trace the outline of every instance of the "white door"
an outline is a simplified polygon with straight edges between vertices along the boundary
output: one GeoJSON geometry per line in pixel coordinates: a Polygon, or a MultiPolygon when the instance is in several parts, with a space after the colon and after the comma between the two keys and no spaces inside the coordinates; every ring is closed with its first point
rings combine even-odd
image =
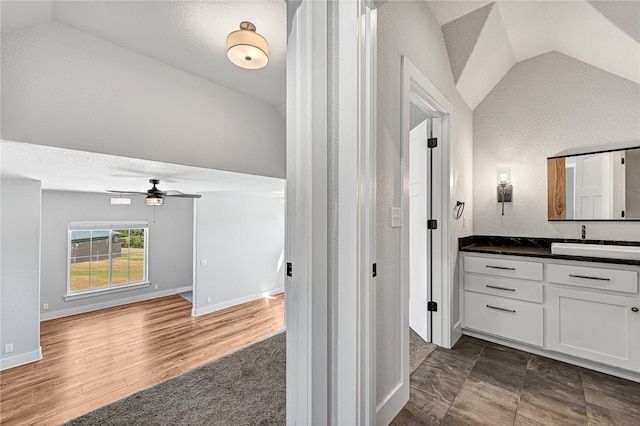
{"type": "Polygon", "coordinates": [[[431,333],[427,308],[427,303],[430,299],[429,289],[428,262],[430,254],[428,250],[428,232],[427,228],[429,196],[428,192],[430,187],[428,180],[427,169],[428,154],[427,139],[430,121],[425,120],[410,131],[409,164],[410,227],[410,246],[409,325],[424,341],[431,342],[431,333]]]}
{"type": "Polygon", "coordinates": [[[612,218],[624,218],[626,215],[626,193],[625,170],[625,151],[610,152],[610,165],[612,178],[609,184],[610,188],[612,211],[612,218]]]}
{"type": "Polygon", "coordinates": [[[640,313],[633,310],[639,307],[638,297],[629,297],[549,286],[546,290],[549,307],[545,309],[546,342],[548,349],[563,353],[635,371],[640,371],[640,313]]]}
{"type": "Polygon", "coordinates": [[[610,214],[609,192],[609,164],[607,155],[599,154],[583,155],[575,157],[576,161],[576,195],[575,199],[576,205],[576,218],[591,219],[596,219],[609,218],[610,214]]]}

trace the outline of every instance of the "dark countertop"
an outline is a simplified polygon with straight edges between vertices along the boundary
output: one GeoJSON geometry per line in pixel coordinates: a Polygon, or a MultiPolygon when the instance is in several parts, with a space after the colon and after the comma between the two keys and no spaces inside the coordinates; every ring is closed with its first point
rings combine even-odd
{"type": "MultiPolygon", "coordinates": [[[[547,258],[579,261],[634,265],[640,265],[640,261],[636,260],[630,260],[579,256],[553,255],[551,252],[551,242],[583,243],[581,240],[542,238],[516,237],[492,236],[471,236],[459,238],[459,251],[517,256],[547,258]]],[[[597,240],[586,240],[585,244],[598,244],[617,245],[640,246],[640,242],[597,240]]]]}

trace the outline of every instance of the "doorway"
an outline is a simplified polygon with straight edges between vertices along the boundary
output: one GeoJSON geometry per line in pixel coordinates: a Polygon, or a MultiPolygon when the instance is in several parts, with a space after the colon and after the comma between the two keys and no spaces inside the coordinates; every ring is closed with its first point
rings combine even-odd
{"type": "Polygon", "coordinates": [[[437,211],[441,203],[441,193],[435,186],[438,174],[441,170],[441,158],[437,141],[442,141],[442,119],[433,112],[428,110],[418,102],[411,101],[410,107],[409,154],[409,243],[410,247],[409,284],[409,326],[426,342],[432,342],[433,328],[433,315],[437,308],[437,303],[433,298],[434,280],[441,275],[439,266],[434,264],[434,246],[442,239],[438,227],[438,216],[437,211]]]}
{"type": "Polygon", "coordinates": [[[408,291],[407,328],[412,328],[423,340],[447,347],[450,339],[449,315],[451,305],[449,221],[448,209],[449,201],[449,129],[452,107],[449,101],[415,66],[407,57],[403,57],[402,126],[403,149],[402,162],[404,181],[408,183],[404,190],[403,209],[409,212],[408,225],[402,229],[402,248],[403,285],[408,291]]]}

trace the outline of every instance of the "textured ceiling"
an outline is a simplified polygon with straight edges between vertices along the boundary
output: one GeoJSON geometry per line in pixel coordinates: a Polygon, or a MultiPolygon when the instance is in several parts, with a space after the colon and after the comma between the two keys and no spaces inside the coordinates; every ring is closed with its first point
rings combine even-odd
{"type": "MultiPolygon", "coordinates": [[[[52,21],[74,28],[173,67],[273,105],[282,113],[285,101],[286,7],[284,0],[222,1],[216,0],[192,1],[13,1],[1,0],[1,29],[3,34],[42,23],[52,21]],[[226,57],[226,35],[239,28],[239,23],[245,20],[253,21],[258,31],[269,41],[270,55],[269,65],[260,70],[243,70],[231,64],[226,57]]],[[[1,177],[19,177],[42,181],[42,189],[93,192],[102,192],[108,189],[146,191],[150,186],[147,179],[156,178],[161,180],[160,188],[187,192],[230,191],[283,193],[284,181],[279,179],[78,151],[5,141],[0,141],[1,177]]]]}
{"type": "Polygon", "coordinates": [[[39,180],[44,190],[63,190],[87,192],[104,192],[108,190],[145,191],[151,187],[148,181],[151,178],[160,179],[160,190],[175,190],[187,193],[222,191],[231,191],[283,195],[284,191],[284,180],[280,179],[144,160],[31,144],[4,141],[0,141],[0,177],[5,178],[17,178],[39,180]]]}
{"type": "Polygon", "coordinates": [[[282,108],[285,101],[286,35],[286,5],[284,0],[182,1],[10,1],[2,0],[2,31],[6,32],[51,20],[67,25],[181,70],[282,108]],[[226,57],[226,38],[229,33],[239,28],[240,21],[253,21],[258,32],[268,40],[270,53],[268,66],[259,70],[244,70],[230,63],[226,57]]]}
{"type": "Polygon", "coordinates": [[[640,1],[629,1],[526,1],[442,1],[428,2],[430,8],[441,25],[456,86],[470,107],[475,108],[511,68],[516,63],[550,51],[557,51],[631,81],[640,83],[640,1]]]}

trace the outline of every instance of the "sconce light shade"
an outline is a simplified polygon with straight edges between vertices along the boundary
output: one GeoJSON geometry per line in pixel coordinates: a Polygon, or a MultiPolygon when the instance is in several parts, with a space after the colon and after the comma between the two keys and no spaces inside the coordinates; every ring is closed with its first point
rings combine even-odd
{"type": "Polygon", "coordinates": [[[504,202],[512,202],[512,193],[513,189],[511,184],[511,173],[509,167],[501,167],[503,168],[498,168],[497,175],[498,184],[497,189],[497,198],[499,203],[502,203],[502,214],[504,217],[504,202]]]}
{"type": "Polygon", "coordinates": [[[502,168],[498,168],[497,173],[498,184],[510,184],[511,182],[511,174],[510,167],[500,167],[502,168]]]}
{"type": "Polygon", "coordinates": [[[151,206],[159,206],[164,204],[164,199],[161,195],[157,194],[151,194],[146,197],[145,201],[146,205],[151,206]]]}
{"type": "Polygon", "coordinates": [[[227,38],[227,58],[234,64],[242,68],[249,69],[260,69],[267,65],[269,52],[268,44],[265,38],[256,32],[256,26],[250,22],[245,21],[240,24],[240,30],[235,31],[230,33],[227,38]]]}

